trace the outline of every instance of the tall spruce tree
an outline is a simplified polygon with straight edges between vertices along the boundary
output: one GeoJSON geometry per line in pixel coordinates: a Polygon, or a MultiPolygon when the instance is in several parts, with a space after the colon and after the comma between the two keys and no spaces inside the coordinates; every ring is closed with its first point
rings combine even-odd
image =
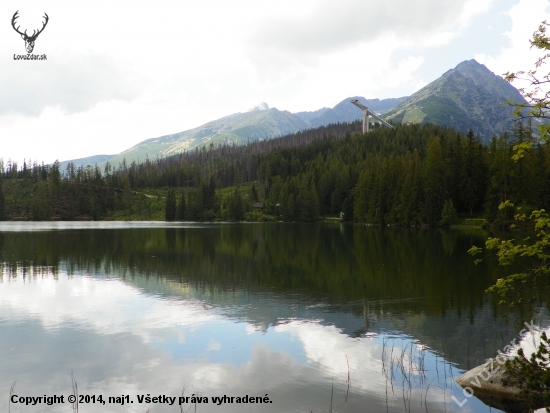
{"type": "Polygon", "coordinates": [[[6,220],[5,201],[3,191],[2,178],[0,175],[0,221],[2,221],[6,220]]]}
{"type": "Polygon", "coordinates": [[[165,210],[165,220],[167,221],[171,221],[175,220],[176,216],[176,198],[175,193],[173,189],[169,189],[167,195],[165,210]]]}
{"type": "Polygon", "coordinates": [[[483,151],[483,147],[479,141],[470,129],[466,137],[464,156],[464,171],[461,182],[462,199],[471,216],[475,210],[481,210],[486,190],[486,166],[483,151]]]}
{"type": "Polygon", "coordinates": [[[244,202],[237,186],[233,192],[228,199],[228,203],[227,207],[228,211],[228,219],[231,221],[240,221],[244,220],[244,212],[245,214],[244,206],[244,202]]]}
{"type": "Polygon", "coordinates": [[[445,162],[442,149],[441,140],[439,137],[433,137],[428,144],[424,168],[425,196],[425,202],[424,211],[426,222],[432,226],[436,226],[440,220],[443,204],[446,198],[446,175],[445,162]]]}
{"type": "Polygon", "coordinates": [[[186,203],[184,190],[181,190],[180,200],[177,206],[176,216],[176,220],[181,221],[185,219],[185,217],[186,203]]]}
{"type": "Polygon", "coordinates": [[[255,202],[259,200],[258,194],[256,188],[254,184],[252,184],[251,189],[251,199],[254,203],[255,202]]]}

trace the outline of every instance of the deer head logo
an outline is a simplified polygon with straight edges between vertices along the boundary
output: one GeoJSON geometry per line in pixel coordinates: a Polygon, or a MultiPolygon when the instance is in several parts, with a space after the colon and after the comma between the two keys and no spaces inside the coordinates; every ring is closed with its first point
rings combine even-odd
{"type": "Polygon", "coordinates": [[[34,30],[32,35],[30,36],[27,35],[27,31],[23,32],[19,31],[19,26],[16,28],[15,26],[16,20],[19,16],[18,15],[18,11],[16,11],[12,18],[12,26],[17,33],[19,33],[25,42],[25,47],[28,53],[32,53],[36,39],[41,32],[43,31],[47,24],[49,19],[48,14],[44,13],[45,22],[43,22],[43,26],[39,31],[34,30]]]}

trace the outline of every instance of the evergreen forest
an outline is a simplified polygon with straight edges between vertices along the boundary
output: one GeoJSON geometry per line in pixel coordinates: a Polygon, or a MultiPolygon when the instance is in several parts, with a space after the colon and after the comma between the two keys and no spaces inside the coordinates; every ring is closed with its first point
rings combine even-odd
{"type": "Polygon", "coordinates": [[[511,159],[515,144],[537,141],[528,124],[518,121],[509,133],[493,137],[489,145],[483,145],[472,132],[465,133],[432,124],[399,125],[392,129],[378,128],[365,135],[360,132],[360,122],[329,125],[270,140],[250,142],[242,146],[228,144],[204,146],[200,149],[170,157],[137,163],[76,168],[72,162],[62,171],[57,161],[52,165],[0,161],[0,220],[100,220],[257,221],[315,221],[323,217],[340,218],[345,221],[382,225],[423,226],[447,226],[456,222],[457,217],[479,217],[494,225],[504,225],[512,220],[513,211],[497,208],[502,202],[508,200],[527,211],[535,209],[550,209],[550,147],[536,143],[518,162],[511,159]]]}

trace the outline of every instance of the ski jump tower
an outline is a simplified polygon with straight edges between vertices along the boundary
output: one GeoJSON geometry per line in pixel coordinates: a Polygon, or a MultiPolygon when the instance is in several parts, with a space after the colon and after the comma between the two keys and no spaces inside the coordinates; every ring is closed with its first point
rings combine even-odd
{"type": "Polygon", "coordinates": [[[359,108],[363,111],[363,133],[368,133],[369,131],[369,115],[373,117],[378,120],[381,124],[390,128],[394,128],[394,126],[393,126],[381,118],[371,111],[365,106],[362,104],[356,99],[352,100],[350,102],[359,108]]]}

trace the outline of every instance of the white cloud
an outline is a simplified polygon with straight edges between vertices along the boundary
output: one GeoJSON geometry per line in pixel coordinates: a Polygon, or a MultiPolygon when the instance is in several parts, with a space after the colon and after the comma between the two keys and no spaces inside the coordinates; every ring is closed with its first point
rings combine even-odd
{"type": "Polygon", "coordinates": [[[389,71],[388,76],[393,81],[395,86],[399,86],[403,85],[408,84],[416,80],[412,75],[413,71],[414,72],[424,63],[425,59],[420,56],[409,56],[408,58],[401,60],[395,69],[389,71]]]}
{"type": "Polygon", "coordinates": [[[455,31],[442,31],[435,34],[425,35],[421,37],[416,41],[407,43],[407,47],[414,47],[418,49],[425,48],[431,48],[435,47],[444,46],[448,44],[457,37],[459,33],[455,31]]]}
{"type": "Polygon", "coordinates": [[[496,0],[468,0],[464,6],[463,13],[459,16],[458,21],[462,27],[466,26],[470,24],[473,18],[480,14],[488,12],[495,1],[496,0]]]}
{"type": "MultiPolygon", "coordinates": [[[[334,105],[348,96],[362,95],[371,98],[396,97],[411,93],[434,78],[425,76],[430,60],[441,48],[456,44],[476,19],[495,8],[495,0],[460,0],[449,2],[434,0],[399,0],[383,2],[313,0],[265,2],[254,0],[183,2],[160,0],[153,6],[143,3],[97,1],[92,3],[30,0],[22,4],[15,0],[0,3],[0,15],[8,19],[19,9],[23,27],[40,27],[44,11],[51,17],[48,25],[37,41],[35,53],[46,53],[49,59],[44,62],[13,61],[13,54],[23,52],[23,41],[9,24],[0,25],[0,37],[5,40],[0,45],[0,86],[3,92],[0,98],[0,157],[21,160],[25,157],[50,162],[108,153],[119,153],[143,140],[189,129],[264,101],[282,110],[301,111],[334,105]]],[[[522,0],[514,11],[515,28],[508,34],[516,40],[521,19],[538,20],[544,18],[537,11],[546,0],[522,0]]],[[[530,38],[534,25],[522,39],[530,38]]]]}
{"type": "Polygon", "coordinates": [[[114,61],[107,56],[90,53],[60,61],[55,59],[51,62],[39,61],[17,61],[11,62],[11,70],[0,71],[0,87],[2,91],[0,98],[0,114],[20,114],[28,116],[38,116],[48,107],[54,107],[70,114],[89,110],[99,103],[114,100],[120,100],[129,101],[136,98],[142,90],[140,83],[128,73],[123,73],[114,61]]]}
{"type": "Polygon", "coordinates": [[[385,34],[397,34],[407,39],[434,33],[453,25],[457,15],[460,15],[466,1],[442,2],[435,0],[418,0],[414,2],[404,0],[389,2],[367,2],[359,0],[345,0],[337,3],[327,0],[321,0],[313,5],[308,16],[291,16],[269,19],[260,24],[254,36],[254,42],[258,48],[279,50],[291,54],[307,55],[338,51],[360,43],[371,43],[385,34]]]}
{"type": "MultiPolygon", "coordinates": [[[[512,25],[511,29],[503,34],[509,41],[509,46],[501,49],[500,51],[494,54],[481,54],[475,55],[475,59],[484,64],[492,71],[496,74],[501,75],[507,72],[516,72],[522,70],[527,71],[533,69],[535,61],[543,54],[537,49],[531,49],[529,41],[543,20],[550,20],[550,13],[548,13],[548,8],[549,4],[547,0],[521,0],[510,9],[508,13],[512,21],[512,25]]],[[[515,82],[513,86],[518,87],[525,86],[525,84],[515,82]]]]}

